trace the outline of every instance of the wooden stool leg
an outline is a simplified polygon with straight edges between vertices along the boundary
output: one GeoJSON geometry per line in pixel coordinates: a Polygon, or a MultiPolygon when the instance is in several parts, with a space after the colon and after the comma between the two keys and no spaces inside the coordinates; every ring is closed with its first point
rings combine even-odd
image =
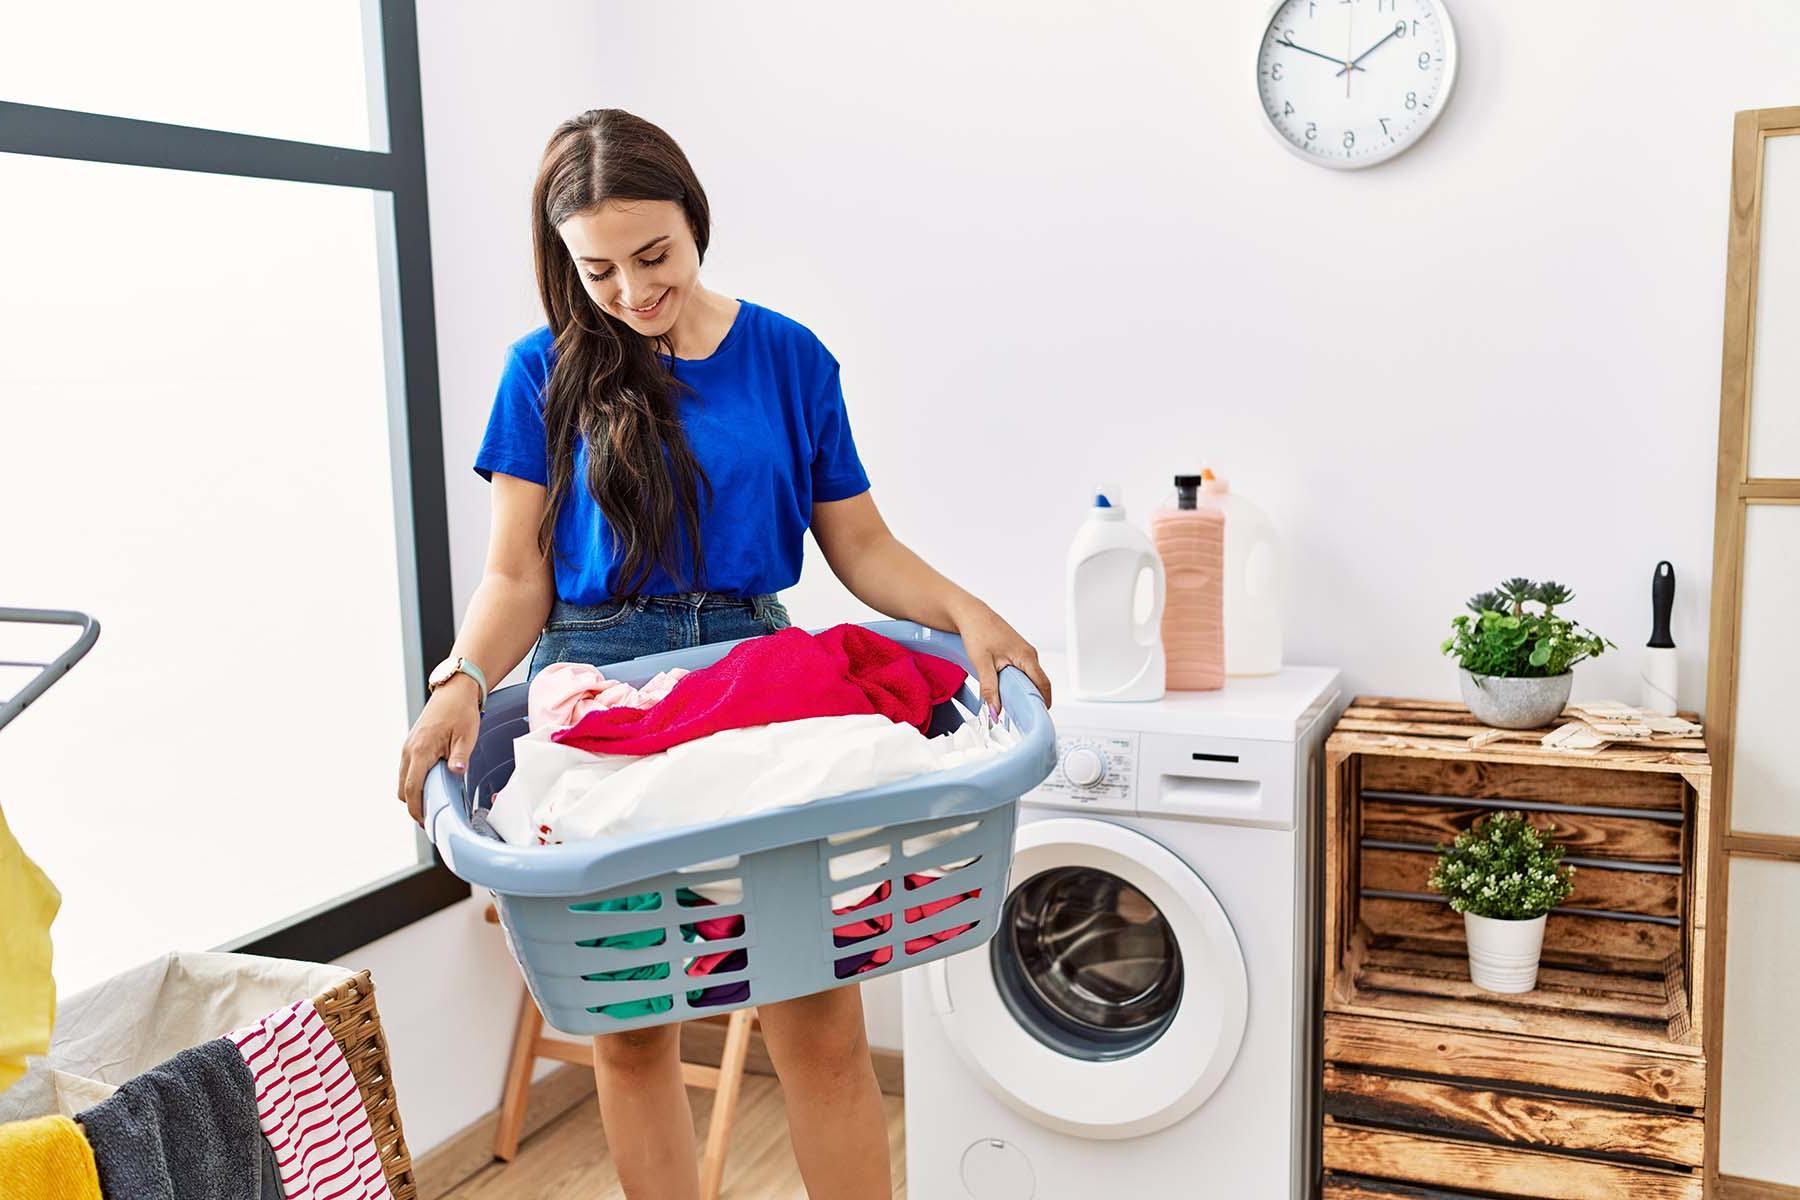
{"type": "Polygon", "coordinates": [[[702,1200],[719,1200],[726,1158],[755,1012],[754,1008],[743,1008],[733,1012],[730,1016],[702,1161],[701,1184],[702,1200]]]}
{"type": "Polygon", "coordinates": [[[530,1084],[543,1024],[543,1019],[527,988],[523,993],[505,1084],[493,1151],[494,1156],[504,1161],[512,1161],[515,1156],[524,1119],[530,1084]]]}

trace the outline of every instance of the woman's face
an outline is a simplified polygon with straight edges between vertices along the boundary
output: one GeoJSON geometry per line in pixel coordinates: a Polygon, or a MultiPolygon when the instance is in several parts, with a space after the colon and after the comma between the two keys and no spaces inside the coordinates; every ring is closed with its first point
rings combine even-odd
{"type": "Polygon", "coordinates": [[[654,200],[610,200],[564,221],[557,229],[594,304],[648,338],[667,333],[679,318],[684,303],[698,285],[699,255],[683,209],[677,202],[654,200]]]}

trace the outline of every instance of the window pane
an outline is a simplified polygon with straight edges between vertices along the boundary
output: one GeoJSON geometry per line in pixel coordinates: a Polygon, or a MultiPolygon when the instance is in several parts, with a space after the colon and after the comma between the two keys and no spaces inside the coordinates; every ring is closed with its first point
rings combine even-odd
{"type": "Polygon", "coordinates": [[[1800,609],[1800,506],[1784,504],[1750,504],[1745,512],[1740,621],[1731,769],[1732,823],[1735,832],[1800,836],[1800,783],[1793,766],[1794,720],[1793,680],[1800,665],[1800,632],[1793,618],[1800,609]]]}
{"type": "Polygon", "coordinates": [[[1764,140],[1759,257],[1754,294],[1753,391],[1749,407],[1749,475],[1753,477],[1800,477],[1800,341],[1791,334],[1800,318],[1800,135],[1769,136],[1764,140]]]}
{"type": "Polygon", "coordinates": [[[1800,1141],[1794,1137],[1795,1079],[1800,1070],[1800,1035],[1795,1026],[1793,1000],[1800,983],[1800,957],[1793,952],[1800,939],[1800,864],[1733,856],[1729,870],[1729,912],[1721,1076],[1719,1166],[1726,1173],[1800,1188],[1800,1141]]]}
{"type": "Polygon", "coordinates": [[[386,150],[376,0],[316,0],[303,4],[261,4],[232,0],[180,0],[161,4],[129,0],[86,0],[82,3],[22,3],[6,5],[0,20],[0,99],[132,118],[362,149],[386,150]],[[371,117],[380,131],[371,139],[371,117]]]}
{"type": "MultiPolygon", "coordinates": [[[[211,948],[416,864],[415,828],[393,796],[398,750],[408,724],[400,554],[390,433],[381,263],[388,199],[363,190],[0,154],[9,219],[0,225],[0,406],[0,603],[90,611],[104,626],[94,651],[0,735],[0,792],[16,836],[64,893],[54,930],[58,985],[70,991],[169,948],[211,948]]],[[[7,652],[8,626],[0,625],[0,659],[31,656],[7,652]]]]}

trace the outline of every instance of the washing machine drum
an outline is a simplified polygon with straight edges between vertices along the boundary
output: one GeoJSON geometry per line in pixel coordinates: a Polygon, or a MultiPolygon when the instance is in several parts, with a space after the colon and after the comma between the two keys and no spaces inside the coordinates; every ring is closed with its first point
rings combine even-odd
{"type": "Polygon", "coordinates": [[[1178,1011],[1183,976],[1181,951],[1168,918],[1137,888],[1109,871],[1085,865],[1048,868],[1011,892],[1005,905],[998,934],[989,944],[990,966],[1001,998],[1020,1025],[1051,1048],[1074,1057],[1101,1060],[1120,1058],[1143,1051],[1162,1035],[1178,1011]]]}
{"type": "Polygon", "coordinates": [[[1242,1041],[1248,990],[1242,953],[1224,910],[1198,874],[1152,839],[1110,822],[1071,818],[1030,823],[1019,828],[1008,896],[995,935],[985,948],[928,964],[937,1013],[960,1056],[991,1091],[1028,1118],[1064,1132],[1103,1138],[1133,1137],[1168,1126],[1203,1104],[1227,1073],[1242,1041]]]}

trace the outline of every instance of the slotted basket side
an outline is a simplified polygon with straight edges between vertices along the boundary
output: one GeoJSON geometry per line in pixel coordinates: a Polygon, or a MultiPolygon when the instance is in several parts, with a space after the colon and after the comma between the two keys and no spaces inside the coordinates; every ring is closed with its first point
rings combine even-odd
{"type": "Polygon", "coordinates": [[[379,1016],[370,971],[362,970],[315,997],[312,1002],[349,1064],[361,1096],[388,1183],[395,1200],[416,1200],[417,1190],[410,1153],[406,1145],[390,1067],[388,1046],[379,1016]]]}

